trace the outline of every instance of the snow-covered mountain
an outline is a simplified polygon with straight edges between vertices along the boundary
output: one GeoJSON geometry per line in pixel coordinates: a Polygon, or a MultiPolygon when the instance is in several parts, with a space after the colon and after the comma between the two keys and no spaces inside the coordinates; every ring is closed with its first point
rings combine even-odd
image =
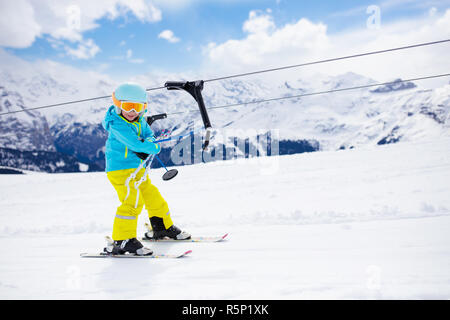
{"type": "MultiPolygon", "coordinates": [[[[393,84],[366,89],[223,108],[214,108],[209,111],[212,124],[216,129],[215,138],[232,131],[232,136],[252,144],[252,132],[271,132],[276,129],[279,134],[279,153],[286,154],[320,150],[334,150],[446,136],[450,135],[450,84],[436,89],[422,89],[419,83],[400,82],[398,78],[393,84]]],[[[112,102],[109,98],[87,102],[0,116],[0,148],[21,151],[40,151],[53,152],[71,157],[81,163],[89,165],[89,170],[102,170],[104,166],[104,143],[107,136],[101,125],[105,111],[112,102]]],[[[95,74],[80,81],[79,75],[70,78],[66,73],[63,77],[52,71],[28,70],[26,76],[3,69],[0,73],[0,109],[4,112],[93,97],[110,95],[117,83],[107,78],[95,74]]],[[[299,73],[295,80],[232,79],[206,83],[203,93],[206,107],[214,107],[278,97],[282,97],[376,83],[374,80],[352,73],[332,77],[318,74],[307,78],[299,73]]],[[[165,128],[180,133],[192,128],[200,128],[202,124],[196,103],[186,92],[162,90],[149,91],[150,114],[165,113],[169,115],[167,119],[155,122],[151,127],[157,132],[165,128]]],[[[136,80],[148,87],[161,85],[167,80],[181,80],[152,76],[140,76],[136,80]]],[[[228,141],[213,138],[212,145],[218,150],[235,143],[231,137],[228,141]]],[[[166,146],[161,156],[168,165],[172,164],[170,156],[172,144],[166,146]]],[[[2,159],[0,165],[19,166],[10,159],[6,165],[2,159]]],[[[249,151],[242,150],[244,155],[249,151]]]]}
{"type": "MultiPolygon", "coordinates": [[[[22,112],[4,115],[0,117],[0,153],[1,165],[4,166],[36,171],[57,172],[80,171],[80,167],[77,159],[69,154],[63,154],[56,151],[54,139],[50,131],[49,125],[45,117],[37,111],[25,111],[22,112]]],[[[3,113],[27,109],[22,97],[19,93],[13,91],[9,91],[4,87],[0,86],[0,112],[3,113]]]]}
{"type": "MultiPolygon", "coordinates": [[[[32,150],[55,151],[53,138],[50,132],[48,123],[45,117],[37,111],[26,111],[7,115],[0,117],[0,144],[2,147],[15,149],[23,151],[32,150]]],[[[12,112],[22,110],[26,110],[26,106],[20,93],[12,91],[8,91],[5,87],[0,86],[0,113],[12,112]]]]}
{"type": "MultiPolygon", "coordinates": [[[[0,165],[30,170],[53,172],[73,172],[89,170],[101,170],[104,165],[104,155],[97,153],[97,149],[102,149],[107,135],[96,121],[89,121],[89,114],[85,115],[87,121],[82,119],[86,104],[73,104],[68,108],[56,107],[9,114],[0,116],[0,151],[2,155],[0,165]],[[38,157],[36,152],[46,152],[38,157]],[[99,147],[94,147],[100,138],[99,147]]],[[[79,81],[79,74],[72,79],[60,76],[61,72],[52,72],[50,67],[40,69],[24,68],[21,64],[23,73],[15,72],[7,69],[0,71],[0,113],[12,112],[56,103],[62,101],[68,101],[91,97],[100,93],[108,94],[115,84],[109,84],[107,79],[101,79],[84,75],[87,81],[79,81]],[[48,73],[41,69],[48,69],[48,73]]],[[[104,107],[93,111],[98,114],[104,107]]]]}

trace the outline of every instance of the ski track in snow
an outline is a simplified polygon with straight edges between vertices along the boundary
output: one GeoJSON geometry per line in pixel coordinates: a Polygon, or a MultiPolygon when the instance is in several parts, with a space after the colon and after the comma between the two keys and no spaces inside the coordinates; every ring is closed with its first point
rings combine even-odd
{"type": "MultiPolygon", "coordinates": [[[[190,249],[194,250],[190,257],[174,260],[80,259],[80,252],[97,252],[104,247],[104,236],[110,234],[118,200],[104,173],[0,175],[0,236],[1,240],[0,299],[288,299],[450,299],[450,140],[446,138],[439,141],[405,143],[332,152],[320,152],[251,160],[219,162],[180,167],[178,176],[170,182],[162,182],[163,169],[153,170],[149,176],[169,203],[175,224],[196,235],[219,235],[229,231],[229,240],[221,243],[156,243],[147,245],[160,253],[175,253],[190,249]]],[[[147,215],[145,209],[139,218],[138,236],[143,233],[147,215]]]]}

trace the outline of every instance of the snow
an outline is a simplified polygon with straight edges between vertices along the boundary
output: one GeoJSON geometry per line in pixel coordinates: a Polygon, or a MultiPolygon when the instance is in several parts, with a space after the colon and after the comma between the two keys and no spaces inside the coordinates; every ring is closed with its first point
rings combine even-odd
{"type": "Polygon", "coordinates": [[[87,172],[89,168],[89,165],[83,163],[79,163],[79,167],[81,172],[87,172]]]}
{"type": "MultiPolygon", "coordinates": [[[[283,73],[283,80],[272,76],[239,78],[208,82],[204,85],[203,96],[214,128],[265,130],[279,129],[281,140],[308,140],[318,142],[321,150],[333,150],[375,144],[394,133],[400,141],[416,141],[420,139],[433,139],[449,133],[450,117],[448,106],[450,102],[450,85],[442,85],[429,90],[429,81],[408,82],[399,84],[396,78],[394,85],[383,86],[336,93],[310,96],[223,108],[216,107],[280,97],[286,97],[384,82],[350,72],[334,76],[301,70],[292,70],[288,73],[283,73]],[[397,90],[399,85],[405,90],[397,90]]],[[[98,126],[112,102],[110,96],[117,83],[106,75],[78,70],[48,61],[37,64],[23,61],[0,50],[0,86],[3,94],[0,105],[6,112],[103,96],[108,98],[37,110],[30,113],[15,113],[1,126],[0,145],[21,150],[40,150],[55,149],[53,138],[63,138],[67,141],[79,141],[73,145],[76,154],[82,153],[79,149],[80,139],[99,139],[98,126]],[[47,132],[45,143],[36,143],[36,131],[47,132]],[[16,125],[19,120],[34,130],[29,132],[16,125]],[[74,140],[74,131],[78,132],[80,137],[74,140]]],[[[149,114],[167,113],[168,117],[162,121],[155,122],[152,127],[156,131],[167,129],[183,132],[203,126],[195,101],[184,91],[151,90],[149,94],[149,114]]],[[[160,74],[151,73],[130,79],[147,87],[161,87],[167,80],[196,79],[205,79],[204,75],[160,74]]]]}
{"type": "MultiPolygon", "coordinates": [[[[2,244],[0,254],[0,299],[446,299],[450,298],[450,138],[432,140],[411,142],[346,150],[309,153],[252,160],[224,161],[180,167],[178,177],[168,182],[162,182],[163,169],[153,170],[149,176],[168,201],[175,224],[196,235],[218,235],[229,232],[229,240],[221,243],[160,243],[148,245],[158,252],[174,253],[189,249],[194,250],[190,257],[175,260],[141,259],[81,259],[80,252],[95,252],[103,248],[105,235],[110,234],[118,200],[104,173],[1,175],[0,180],[0,235],[2,244]]],[[[146,220],[144,210],[139,219],[138,233],[142,234],[146,220]]]]}

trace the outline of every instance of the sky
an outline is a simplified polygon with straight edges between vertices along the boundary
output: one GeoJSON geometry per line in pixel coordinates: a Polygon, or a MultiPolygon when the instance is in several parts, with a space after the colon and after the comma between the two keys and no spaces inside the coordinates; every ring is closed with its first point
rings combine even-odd
{"type": "MultiPolygon", "coordinates": [[[[55,0],[0,0],[0,48],[4,53],[29,62],[51,61],[80,70],[93,71],[120,79],[148,73],[190,73],[208,76],[219,76],[316,60],[322,58],[332,58],[337,56],[450,38],[450,0],[400,0],[360,1],[346,0],[336,1],[258,0],[84,0],[77,1],[55,0]]],[[[336,73],[352,71],[382,80],[450,71],[447,55],[449,43],[432,48],[414,49],[414,52],[385,56],[380,61],[374,58],[337,64],[331,68],[327,66],[319,67],[313,71],[336,73]]]]}

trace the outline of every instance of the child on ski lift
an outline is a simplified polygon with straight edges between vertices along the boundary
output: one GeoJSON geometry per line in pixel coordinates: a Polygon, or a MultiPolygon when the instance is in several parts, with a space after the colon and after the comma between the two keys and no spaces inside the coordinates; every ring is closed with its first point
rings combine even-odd
{"type": "Polygon", "coordinates": [[[117,192],[121,204],[117,209],[114,221],[112,236],[114,242],[105,248],[108,253],[119,254],[131,253],[139,255],[152,255],[152,250],[144,247],[136,237],[138,217],[144,205],[147,209],[152,229],[144,234],[144,238],[151,239],[161,239],[167,237],[177,240],[190,239],[190,235],[176,227],[172,221],[168,205],[155,186],[147,179],[138,186],[139,190],[135,189],[135,181],[139,181],[143,177],[145,169],[140,170],[132,181],[127,181],[128,177],[134,173],[143,160],[136,153],[152,154],[157,155],[161,149],[159,144],[155,143],[153,132],[143,116],[147,108],[147,92],[142,86],[132,83],[125,83],[116,88],[112,95],[114,104],[108,110],[102,124],[108,132],[108,138],[106,142],[106,167],[107,177],[117,192]]]}

